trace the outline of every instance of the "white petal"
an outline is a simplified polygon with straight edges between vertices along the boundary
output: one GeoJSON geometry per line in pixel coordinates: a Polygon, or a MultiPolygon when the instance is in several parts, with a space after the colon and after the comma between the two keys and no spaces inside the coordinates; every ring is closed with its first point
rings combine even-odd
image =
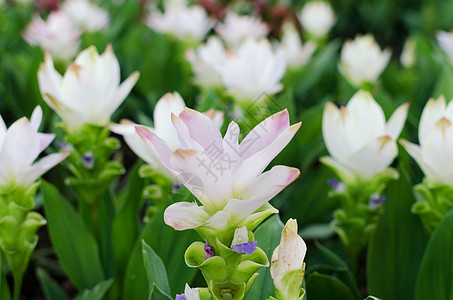
{"type": "Polygon", "coordinates": [[[30,185],[32,183],[37,179],[43,174],[66,158],[70,153],[55,153],[47,156],[41,159],[36,163],[31,166],[26,172],[22,172],[20,180],[18,177],[18,180],[26,186],[30,185]]]}
{"type": "Polygon", "coordinates": [[[405,103],[397,108],[397,109],[390,118],[386,126],[386,131],[385,129],[386,134],[390,136],[393,140],[396,140],[400,134],[406,120],[409,107],[409,103],[405,103]]]}
{"type": "Polygon", "coordinates": [[[174,127],[172,123],[171,117],[172,113],[178,116],[184,109],[186,107],[184,101],[179,94],[175,92],[174,94],[169,93],[165,94],[156,104],[154,110],[154,125],[156,130],[156,134],[168,143],[166,144],[169,145],[170,149],[175,150],[179,147],[180,144],[178,140],[178,136],[174,127]]]}
{"type": "Polygon", "coordinates": [[[31,126],[37,131],[38,131],[40,125],[42,120],[43,112],[40,106],[36,106],[34,110],[30,119],[31,126]]]}
{"type": "Polygon", "coordinates": [[[164,213],[164,220],[166,224],[172,227],[176,230],[184,230],[197,228],[205,222],[209,218],[209,214],[206,213],[203,208],[194,203],[184,202],[179,202],[169,206],[164,213]]]}

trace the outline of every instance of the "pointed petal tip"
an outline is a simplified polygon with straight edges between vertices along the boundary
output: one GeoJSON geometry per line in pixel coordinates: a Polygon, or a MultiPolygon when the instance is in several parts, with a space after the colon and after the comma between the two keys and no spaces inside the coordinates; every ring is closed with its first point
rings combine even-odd
{"type": "Polygon", "coordinates": [[[147,140],[152,141],[153,137],[153,133],[147,128],[144,126],[138,125],[134,126],[134,127],[137,133],[143,138],[147,140]]]}

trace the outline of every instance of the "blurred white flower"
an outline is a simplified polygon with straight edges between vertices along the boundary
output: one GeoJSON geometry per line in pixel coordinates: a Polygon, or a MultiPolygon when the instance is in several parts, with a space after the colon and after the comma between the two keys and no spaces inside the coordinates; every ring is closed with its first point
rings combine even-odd
{"type": "Polygon", "coordinates": [[[307,249],[306,245],[302,238],[298,234],[298,230],[297,221],[294,219],[289,219],[286,224],[282,232],[280,244],[275,249],[272,255],[270,269],[270,273],[275,285],[277,295],[279,299],[288,299],[295,300],[299,299],[300,289],[303,280],[304,270],[304,260],[307,249]]]}
{"type": "Polygon", "coordinates": [[[34,182],[43,174],[67,157],[68,153],[57,153],[48,155],[39,160],[38,162],[34,163],[42,151],[47,148],[54,138],[55,134],[49,134],[39,133],[38,131],[42,118],[42,111],[39,106],[35,108],[29,122],[25,117],[16,121],[7,129],[2,117],[0,115],[0,166],[0,186],[19,185],[19,186],[28,187],[34,182]]]}
{"type": "Polygon", "coordinates": [[[39,15],[34,15],[31,22],[27,27],[23,35],[24,39],[31,45],[37,45],[44,50],[49,52],[54,58],[65,61],[70,59],[75,56],[79,48],[81,31],[77,27],[66,14],[60,11],[52,11],[45,22],[39,15]]]}
{"type": "Polygon", "coordinates": [[[403,66],[407,68],[409,68],[413,66],[415,62],[415,42],[412,38],[408,38],[405,42],[402,52],[400,56],[400,61],[403,66]]]}
{"type": "Polygon", "coordinates": [[[201,41],[213,25],[204,8],[198,5],[187,6],[186,0],[172,0],[168,1],[165,1],[165,12],[163,13],[159,12],[155,7],[147,17],[145,21],[145,24],[155,31],[160,33],[171,34],[182,40],[195,41],[201,41]]]}
{"type": "Polygon", "coordinates": [[[176,295],[176,296],[175,300],[200,300],[199,290],[196,288],[190,288],[190,287],[186,282],[184,293],[183,295],[176,295]]]}
{"type": "Polygon", "coordinates": [[[264,94],[272,95],[280,91],[283,87],[280,81],[285,73],[286,67],[285,58],[282,52],[277,53],[273,51],[271,44],[266,38],[259,41],[253,39],[249,39],[238,47],[236,52],[228,56],[224,65],[221,69],[221,74],[224,85],[233,96],[239,101],[254,101],[264,94]]]}
{"type": "Polygon", "coordinates": [[[345,182],[362,182],[385,170],[391,163],[397,155],[398,149],[395,141],[398,137],[402,129],[407,116],[408,108],[408,103],[401,105],[394,113],[387,123],[383,111],[373,98],[370,93],[360,90],[351,99],[346,107],[339,108],[334,104],[330,102],[326,104],[323,115],[322,128],[325,145],[331,156],[321,158],[322,162],[334,169],[345,182]]]}
{"type": "Polygon", "coordinates": [[[109,22],[109,17],[108,12],[95,5],[88,0],[66,0],[62,5],[61,10],[67,14],[75,24],[83,30],[90,31],[97,31],[103,29],[107,27],[109,22]]]}
{"type": "MultiPolygon", "coordinates": [[[[172,114],[178,116],[186,107],[185,103],[179,93],[175,92],[165,94],[156,104],[153,114],[154,124],[154,128],[146,127],[154,133],[160,138],[165,141],[169,148],[173,151],[182,146],[176,131],[173,125],[171,118],[172,114]]],[[[169,177],[173,177],[166,167],[162,164],[158,156],[143,140],[135,130],[136,124],[128,120],[122,120],[120,124],[114,124],[110,125],[110,129],[115,133],[122,135],[129,147],[133,150],[136,155],[142,159],[148,164],[158,169],[163,174],[169,177]]],[[[216,111],[212,109],[205,113],[216,125],[219,129],[223,124],[223,112],[216,111]]]]}
{"type": "Polygon", "coordinates": [[[232,11],[228,11],[223,22],[216,25],[215,29],[229,47],[233,48],[238,46],[246,40],[249,39],[254,39],[258,40],[264,37],[268,34],[269,30],[267,25],[261,21],[258,17],[242,15],[239,15],[232,11]]]}
{"type": "Polygon", "coordinates": [[[213,36],[208,39],[207,43],[199,46],[196,50],[190,49],[186,52],[186,58],[190,63],[196,78],[196,82],[202,86],[209,87],[222,86],[222,80],[219,72],[226,60],[227,54],[221,40],[217,36],[213,36]]]}
{"type": "Polygon", "coordinates": [[[436,35],[437,40],[440,46],[450,59],[451,60],[453,61],[453,32],[439,31],[438,31],[436,35]]]}
{"type": "Polygon", "coordinates": [[[316,48],[316,43],[309,41],[303,45],[299,35],[299,34],[293,24],[287,23],[283,25],[283,35],[281,43],[278,47],[278,51],[281,51],[284,55],[287,66],[290,69],[295,69],[299,68],[304,65],[307,64],[316,48]]]}
{"type": "Polygon", "coordinates": [[[373,83],[377,81],[380,75],[387,65],[391,56],[391,52],[388,48],[382,51],[371,34],[363,36],[358,36],[353,40],[346,41],[343,46],[341,53],[341,60],[339,64],[339,69],[343,76],[353,85],[357,87],[366,82],[369,83],[373,83]]]}
{"type": "Polygon", "coordinates": [[[38,74],[38,79],[42,95],[47,104],[60,116],[71,131],[77,131],[85,123],[101,126],[109,125],[111,115],[124,100],[131,90],[139,78],[139,73],[135,72],[130,76],[120,85],[120,69],[118,61],[115,56],[112,48],[109,44],[104,53],[100,56],[95,47],[92,46],[81,52],[77,57],[74,63],[69,66],[63,77],[55,70],[51,56],[47,52],[45,56],[45,62],[41,64],[38,74]]]}
{"type": "Polygon", "coordinates": [[[444,96],[440,96],[437,100],[431,99],[428,101],[422,113],[420,121],[418,135],[420,145],[416,145],[405,140],[400,140],[401,143],[409,153],[416,161],[425,174],[427,180],[433,185],[437,184],[446,185],[453,187],[453,101],[450,101],[447,106],[444,96]]]}
{"type": "Polygon", "coordinates": [[[329,3],[322,1],[310,1],[305,4],[299,16],[300,21],[304,30],[312,35],[316,37],[322,37],[328,34],[328,33],[336,21],[336,17],[329,3]]]}

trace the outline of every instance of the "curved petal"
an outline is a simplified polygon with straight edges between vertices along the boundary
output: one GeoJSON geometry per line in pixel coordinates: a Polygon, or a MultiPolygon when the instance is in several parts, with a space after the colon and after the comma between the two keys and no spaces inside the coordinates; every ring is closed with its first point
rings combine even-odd
{"type": "Polygon", "coordinates": [[[106,110],[105,112],[110,118],[110,116],[119,106],[125,99],[132,89],[138,80],[140,76],[140,72],[136,71],[133,73],[125,80],[123,82],[119,87],[114,98],[108,103],[104,103],[106,104],[104,108],[106,110]]]}
{"type": "Polygon", "coordinates": [[[203,147],[196,142],[190,135],[189,129],[187,127],[185,123],[178,117],[175,114],[171,113],[171,120],[173,124],[173,130],[177,130],[175,132],[175,137],[177,141],[173,143],[175,144],[174,151],[177,148],[190,149],[195,150],[204,151],[203,147]]]}
{"type": "Polygon", "coordinates": [[[233,189],[234,193],[243,191],[245,187],[249,184],[251,180],[262,173],[267,166],[275,157],[291,140],[302,124],[299,122],[287,128],[278,135],[272,143],[260,151],[254,154],[242,162],[233,173],[234,173],[233,180],[233,189]]]}
{"type": "Polygon", "coordinates": [[[180,230],[193,229],[198,227],[202,225],[205,221],[209,219],[209,214],[201,207],[194,203],[186,202],[179,202],[169,206],[164,213],[164,222],[168,225],[172,227],[176,230],[180,230]]]}
{"type": "Polygon", "coordinates": [[[213,146],[222,149],[222,136],[220,132],[217,128],[215,124],[210,118],[203,114],[194,110],[187,108],[185,108],[183,112],[178,116],[186,125],[189,130],[191,137],[202,146],[205,150],[213,146]]]}
{"type": "Polygon", "coordinates": [[[35,107],[31,116],[30,121],[32,128],[34,128],[37,132],[38,130],[42,120],[43,113],[42,109],[39,105],[35,107]]]}
{"type": "Polygon", "coordinates": [[[237,198],[230,199],[223,210],[231,212],[233,219],[239,222],[245,218],[272,199],[276,195],[299,176],[300,173],[298,169],[284,166],[275,166],[270,170],[262,174],[256,178],[239,194],[235,194],[237,198]]]}
{"type": "Polygon", "coordinates": [[[439,178],[435,172],[429,165],[424,162],[420,146],[417,145],[409,142],[409,141],[402,139],[398,140],[403,146],[406,150],[417,163],[424,173],[426,177],[432,180],[437,181],[442,180],[442,178],[439,178]]]}
{"type": "Polygon", "coordinates": [[[164,141],[146,127],[142,126],[135,126],[136,131],[145,142],[151,149],[153,153],[155,153],[162,163],[170,172],[174,171],[170,164],[170,158],[173,153],[168,147],[164,141]]]}
{"type": "Polygon", "coordinates": [[[205,207],[207,212],[213,213],[223,208],[227,202],[231,195],[231,186],[232,178],[229,170],[223,168],[221,161],[202,151],[177,149],[170,159],[170,163],[173,169],[178,171],[181,174],[189,174],[192,176],[187,176],[189,180],[182,176],[182,182],[200,201],[205,207]]]}
{"type": "Polygon", "coordinates": [[[386,134],[390,136],[393,140],[396,140],[400,134],[403,128],[404,124],[406,120],[409,107],[409,103],[405,103],[398,107],[396,111],[393,113],[388,122],[386,126],[386,131],[385,129],[386,134]]]}
{"type": "Polygon", "coordinates": [[[30,185],[32,183],[37,179],[43,174],[66,158],[70,153],[55,153],[47,156],[41,159],[36,163],[26,170],[23,170],[26,172],[21,172],[20,176],[18,176],[17,180],[26,186],[30,185]]]}
{"type": "Polygon", "coordinates": [[[437,100],[433,98],[429,99],[423,110],[420,120],[419,127],[419,143],[423,146],[425,139],[438,121],[442,118],[446,108],[446,102],[444,96],[440,96],[437,100]]]}
{"type": "Polygon", "coordinates": [[[184,101],[180,95],[176,93],[168,93],[163,96],[155,105],[153,117],[154,117],[154,126],[156,130],[156,134],[167,142],[168,146],[173,150],[179,147],[180,144],[178,140],[178,136],[174,127],[172,123],[172,114],[175,114],[177,116],[183,111],[186,106],[184,101]]]}
{"type": "Polygon", "coordinates": [[[248,158],[257,152],[263,149],[273,142],[277,137],[280,133],[290,126],[289,119],[289,115],[286,109],[270,116],[253,128],[242,141],[240,145],[240,149],[241,159],[244,160],[248,158]]]}

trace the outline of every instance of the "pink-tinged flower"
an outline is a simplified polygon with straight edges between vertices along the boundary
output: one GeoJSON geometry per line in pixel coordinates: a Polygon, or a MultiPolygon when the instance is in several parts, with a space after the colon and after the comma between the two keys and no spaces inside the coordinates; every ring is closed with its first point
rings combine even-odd
{"type": "Polygon", "coordinates": [[[253,16],[239,15],[231,11],[228,11],[223,22],[216,25],[215,29],[228,46],[233,48],[239,45],[248,39],[254,39],[258,40],[266,36],[269,31],[268,26],[264,23],[258,18],[253,16]]]}
{"type": "Polygon", "coordinates": [[[63,77],[55,70],[52,58],[47,52],[45,58],[45,62],[41,64],[38,74],[38,79],[42,95],[47,104],[62,118],[68,128],[72,131],[77,131],[84,124],[92,124],[100,126],[106,126],[110,121],[111,115],[124,100],[131,90],[139,78],[139,73],[135,72],[120,85],[120,67],[110,44],[101,56],[93,45],[80,53],[77,57],[74,63],[69,66],[63,77]]]}
{"type": "Polygon", "coordinates": [[[182,40],[193,41],[201,41],[212,26],[212,22],[209,18],[204,8],[198,5],[187,6],[187,0],[171,0],[165,2],[165,13],[160,13],[156,7],[145,20],[145,24],[156,32],[173,35],[182,40]]]}
{"type": "Polygon", "coordinates": [[[384,171],[391,163],[397,155],[397,146],[395,141],[398,137],[404,125],[407,115],[409,105],[407,103],[400,106],[386,124],[385,116],[381,108],[375,101],[370,93],[361,90],[354,95],[346,106],[339,108],[331,102],[327,103],[324,110],[322,129],[325,144],[331,156],[321,158],[322,162],[334,169],[343,180],[347,183],[367,181],[377,174],[384,171]]]}
{"type": "Polygon", "coordinates": [[[227,53],[221,41],[218,37],[213,36],[209,38],[206,44],[199,46],[196,50],[190,49],[186,52],[186,58],[191,64],[197,83],[204,87],[210,87],[223,86],[221,76],[219,72],[227,59],[227,53]]]}
{"type": "Polygon", "coordinates": [[[36,45],[48,52],[56,59],[66,61],[75,56],[79,48],[81,31],[79,29],[66,14],[60,11],[52,11],[45,22],[39,15],[34,15],[31,23],[27,27],[23,35],[24,39],[31,45],[36,45]]]}
{"type": "MultiPolygon", "coordinates": [[[[301,123],[290,126],[288,112],[284,110],[269,117],[258,125],[239,143],[239,127],[235,122],[231,122],[223,139],[220,132],[211,119],[199,112],[187,108],[178,116],[172,114],[172,120],[182,146],[173,152],[164,141],[146,127],[136,126],[137,131],[148,144],[151,149],[157,153],[162,163],[172,173],[197,197],[201,204],[185,202],[176,203],[167,208],[164,215],[165,222],[177,230],[195,229],[203,236],[214,236],[218,234],[233,235],[234,229],[244,226],[251,230],[258,225],[257,220],[276,211],[267,202],[298,177],[300,173],[298,169],[285,166],[277,166],[263,173],[264,170],[277,154],[287,145],[299,128],[301,123]]],[[[232,236],[224,237],[231,240],[232,236]]]]}
{"type": "Polygon", "coordinates": [[[282,232],[280,244],[274,250],[271,261],[270,271],[276,290],[276,295],[281,296],[277,299],[299,299],[300,289],[303,280],[304,270],[304,260],[307,249],[306,245],[302,238],[298,235],[298,231],[297,221],[293,219],[289,219],[286,224],[282,232]]]}
{"type": "Polygon", "coordinates": [[[283,35],[281,43],[278,47],[278,51],[282,52],[286,62],[288,69],[296,69],[301,67],[308,63],[314,52],[316,48],[316,43],[309,41],[303,44],[299,35],[295,27],[291,23],[286,23],[283,27],[283,35]]]}
{"type": "Polygon", "coordinates": [[[358,87],[364,83],[373,83],[377,81],[380,75],[386,67],[391,57],[391,51],[388,49],[381,50],[379,46],[372,35],[369,34],[364,36],[357,36],[354,40],[345,42],[341,51],[341,60],[338,68],[342,75],[353,85],[358,87]]]}
{"type": "MultiPolygon", "coordinates": [[[[165,141],[169,148],[174,151],[181,146],[176,130],[173,125],[171,119],[172,114],[179,115],[186,107],[185,103],[179,93],[175,92],[165,94],[156,104],[153,114],[154,122],[154,128],[148,127],[146,128],[154,133],[160,138],[165,141]]],[[[128,120],[122,120],[120,124],[114,124],[110,125],[110,129],[114,132],[123,136],[128,146],[133,150],[135,154],[149,164],[153,166],[168,177],[172,177],[172,173],[162,164],[156,152],[145,143],[135,129],[136,124],[128,120]]],[[[223,112],[212,110],[205,113],[216,125],[219,129],[223,124],[223,112]]]]}
{"type": "Polygon", "coordinates": [[[29,186],[39,178],[43,174],[67,157],[68,153],[61,153],[51,154],[42,158],[35,163],[40,153],[51,143],[55,136],[54,134],[47,134],[38,132],[42,117],[42,110],[38,105],[33,112],[30,121],[24,117],[13,123],[8,129],[0,115],[0,166],[0,187],[6,188],[17,185],[25,187],[29,186]]]}
{"type": "Polygon", "coordinates": [[[220,70],[223,82],[228,91],[234,96],[236,100],[246,102],[258,100],[263,94],[272,95],[280,91],[284,87],[280,82],[286,70],[286,66],[284,53],[280,52],[274,52],[270,43],[266,38],[259,41],[253,39],[249,39],[242,44],[234,54],[228,56],[226,62],[220,70]]]}
{"type": "Polygon", "coordinates": [[[83,30],[90,31],[97,31],[103,29],[107,27],[109,23],[109,17],[108,12],[90,2],[89,0],[67,0],[62,4],[61,10],[66,13],[73,22],[83,30]]]}
{"type": "Polygon", "coordinates": [[[433,99],[429,100],[426,105],[421,116],[418,134],[420,145],[416,145],[405,140],[400,141],[407,151],[416,161],[423,171],[430,185],[444,185],[453,186],[453,101],[450,101],[447,106],[444,96],[440,96],[437,100],[433,99]]]}
{"type": "Polygon", "coordinates": [[[437,40],[439,44],[443,51],[447,54],[449,58],[453,61],[453,32],[439,31],[438,31],[436,35],[437,40]]]}

